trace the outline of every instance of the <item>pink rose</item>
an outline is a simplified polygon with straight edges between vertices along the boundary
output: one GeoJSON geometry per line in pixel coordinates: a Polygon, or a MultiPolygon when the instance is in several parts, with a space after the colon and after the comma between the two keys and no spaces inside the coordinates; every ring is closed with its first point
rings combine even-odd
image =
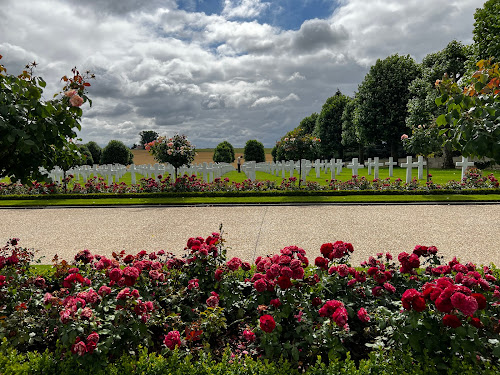
{"type": "Polygon", "coordinates": [[[84,100],[79,95],[75,94],[74,95],[70,97],[70,104],[75,107],[79,107],[83,104],[84,100]]]}
{"type": "Polygon", "coordinates": [[[366,309],[362,308],[361,307],[358,311],[357,315],[360,321],[365,322],[365,323],[370,321],[370,317],[367,312],[366,309]]]}
{"type": "Polygon", "coordinates": [[[180,333],[177,331],[171,331],[165,336],[164,341],[165,346],[171,350],[174,350],[176,346],[180,347],[181,346],[180,333]]]}

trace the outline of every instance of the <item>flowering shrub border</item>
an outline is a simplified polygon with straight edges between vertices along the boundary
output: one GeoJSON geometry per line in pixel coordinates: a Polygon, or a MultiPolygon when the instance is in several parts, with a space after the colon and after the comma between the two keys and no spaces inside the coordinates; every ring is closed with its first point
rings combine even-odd
{"type": "MultiPolygon", "coordinates": [[[[461,192],[468,193],[498,193],[500,189],[500,184],[493,174],[483,177],[478,169],[469,169],[460,183],[452,180],[443,185],[437,185],[432,180],[421,186],[415,177],[410,183],[405,183],[399,178],[392,181],[388,178],[383,180],[377,179],[370,181],[364,177],[355,176],[346,181],[331,180],[326,187],[315,182],[307,181],[299,187],[297,178],[293,177],[282,180],[281,185],[271,181],[252,181],[248,179],[240,183],[232,182],[227,178],[217,178],[212,182],[208,183],[197,177],[185,175],[173,180],[168,176],[164,178],[160,175],[157,180],[153,178],[142,178],[138,184],[128,185],[123,182],[108,185],[102,177],[92,177],[83,186],[79,183],[74,183],[72,190],[68,191],[65,197],[98,195],[102,194],[125,195],[129,197],[134,194],[155,193],[199,193],[208,194],[213,193],[226,194],[230,196],[242,196],[242,193],[284,193],[303,194],[307,193],[323,195],[352,194],[358,193],[367,194],[379,193],[384,194],[406,194],[410,193],[425,194],[445,194],[461,192]]],[[[8,184],[0,182],[0,199],[7,196],[10,200],[14,196],[37,196],[56,195],[60,198],[65,190],[65,186],[75,177],[70,175],[61,183],[42,183],[35,181],[30,186],[16,183],[8,184]]]]}
{"type": "Polygon", "coordinates": [[[298,366],[311,366],[319,356],[325,362],[350,354],[355,361],[368,358],[373,351],[410,351],[415,359],[430,357],[447,367],[455,356],[468,363],[496,363],[500,357],[500,293],[499,272],[494,265],[479,267],[471,263],[462,264],[455,258],[445,264],[434,246],[416,246],[411,253],[401,252],[395,262],[391,254],[378,253],[354,269],[348,261],[354,249],[351,244],[340,241],[322,244],[318,257],[311,264],[304,250],[295,246],[285,247],[277,254],[256,258],[254,266],[237,258],[227,260],[224,242],[219,232],[206,237],[189,238],[182,258],[163,251],[149,253],[142,251],[136,254],[114,253],[112,258],[92,254],[87,250],[80,251],[71,264],[54,259],[52,272],[38,276],[29,265],[35,258],[35,252],[20,247],[17,239],[11,239],[0,251],[0,337],[18,350],[58,351],[62,358],[74,356],[79,360],[106,363],[126,353],[137,353],[139,346],[168,355],[173,349],[184,355],[201,355],[208,352],[219,359],[227,347],[235,358],[246,357],[276,359],[282,357],[298,366]]]}

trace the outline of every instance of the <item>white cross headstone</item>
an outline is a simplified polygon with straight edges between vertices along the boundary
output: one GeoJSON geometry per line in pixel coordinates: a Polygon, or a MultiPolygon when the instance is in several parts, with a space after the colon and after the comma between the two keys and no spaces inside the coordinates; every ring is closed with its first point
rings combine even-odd
{"type": "Polygon", "coordinates": [[[461,162],[456,162],[456,166],[459,167],[461,167],[461,180],[463,180],[465,173],[468,167],[470,167],[474,166],[474,162],[470,161],[468,161],[468,157],[463,157],[462,155],[462,159],[461,162]]]}
{"type": "Polygon", "coordinates": [[[374,157],[374,159],[372,165],[374,169],[374,179],[378,179],[379,177],[379,167],[381,167],[385,164],[379,162],[379,157],[374,157]]]}
{"type": "Polygon", "coordinates": [[[350,165],[349,163],[346,167],[352,170],[352,176],[358,175],[358,169],[363,168],[364,166],[363,164],[359,164],[358,162],[358,158],[353,158],[350,165]]]}
{"type": "Polygon", "coordinates": [[[423,160],[423,156],[418,156],[417,162],[418,174],[418,180],[423,179],[423,167],[427,165],[427,163],[423,160]]]}
{"type": "Polygon", "coordinates": [[[389,166],[389,177],[393,177],[393,168],[395,165],[396,167],[398,163],[394,161],[393,162],[393,157],[389,157],[389,161],[384,164],[389,166]]]}
{"type": "Polygon", "coordinates": [[[367,168],[367,174],[370,175],[371,175],[373,163],[371,158],[368,158],[367,162],[365,164],[367,168]]]}
{"type": "Polygon", "coordinates": [[[337,169],[337,174],[338,174],[342,173],[342,169],[344,164],[342,160],[343,159],[338,159],[336,160],[336,164],[335,168],[337,169]]]}
{"type": "Polygon", "coordinates": [[[406,168],[406,183],[410,183],[412,180],[412,168],[417,167],[417,163],[416,162],[412,162],[412,156],[407,156],[407,162],[400,165],[402,168],[406,168]]]}

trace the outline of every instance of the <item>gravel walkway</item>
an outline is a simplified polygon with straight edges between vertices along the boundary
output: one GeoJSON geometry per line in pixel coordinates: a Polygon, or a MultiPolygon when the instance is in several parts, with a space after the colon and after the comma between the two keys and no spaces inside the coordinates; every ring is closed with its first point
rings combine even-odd
{"type": "Polygon", "coordinates": [[[19,245],[40,250],[39,255],[45,256],[43,263],[50,263],[56,253],[61,259],[71,260],[76,252],[83,249],[109,256],[114,251],[124,250],[133,254],[141,250],[154,251],[162,249],[181,255],[188,237],[207,236],[222,224],[229,257],[238,256],[247,261],[253,261],[257,256],[277,253],[282,248],[289,245],[296,245],[305,249],[311,261],[318,255],[322,243],[340,240],[351,242],[355,250],[352,257],[352,264],[356,265],[379,252],[390,252],[395,255],[402,251],[411,252],[416,244],[437,246],[447,262],[455,255],[465,262],[470,261],[480,264],[500,264],[500,205],[494,204],[478,205],[335,205],[261,206],[201,207],[142,207],[10,209],[1,209],[0,232],[2,242],[16,236],[22,240],[19,245]]]}

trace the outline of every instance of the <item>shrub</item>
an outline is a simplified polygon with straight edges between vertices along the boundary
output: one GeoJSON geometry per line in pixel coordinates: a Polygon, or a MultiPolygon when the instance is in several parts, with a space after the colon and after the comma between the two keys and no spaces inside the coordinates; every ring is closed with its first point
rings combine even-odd
{"type": "Polygon", "coordinates": [[[85,145],[91,154],[93,160],[96,164],[100,162],[102,151],[101,147],[95,142],[93,141],[91,141],[85,144],[85,145]]]}
{"type": "Polygon", "coordinates": [[[213,162],[218,162],[231,163],[235,161],[235,154],[233,146],[227,141],[223,141],[217,145],[214,151],[213,158],[213,162]]]}
{"type": "Polygon", "coordinates": [[[117,164],[128,165],[133,162],[133,155],[126,145],[120,141],[116,140],[111,140],[108,144],[102,151],[101,159],[100,160],[100,164],[117,164]]]}
{"type": "Polygon", "coordinates": [[[244,157],[245,161],[265,162],[265,152],[264,147],[262,143],[256,140],[249,140],[248,142],[247,140],[244,150],[244,157]]]}

